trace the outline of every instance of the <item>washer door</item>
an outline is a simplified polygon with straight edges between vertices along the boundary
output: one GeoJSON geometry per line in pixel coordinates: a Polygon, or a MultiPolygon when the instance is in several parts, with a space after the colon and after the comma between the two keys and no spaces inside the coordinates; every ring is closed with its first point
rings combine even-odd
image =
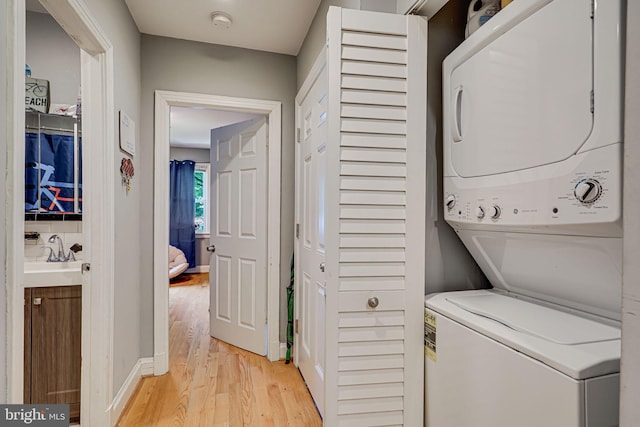
{"type": "Polygon", "coordinates": [[[576,153],[588,138],[593,126],[591,99],[593,84],[593,35],[590,2],[581,0],[554,0],[496,39],[452,71],[450,93],[451,107],[444,126],[450,126],[452,137],[451,145],[452,165],[459,176],[468,177],[488,175],[530,168],[563,160],[576,153]]]}

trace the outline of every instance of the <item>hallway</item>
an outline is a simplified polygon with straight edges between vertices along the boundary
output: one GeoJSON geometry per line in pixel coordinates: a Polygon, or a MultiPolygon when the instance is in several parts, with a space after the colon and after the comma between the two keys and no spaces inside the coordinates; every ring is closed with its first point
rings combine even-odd
{"type": "Polygon", "coordinates": [[[165,376],[143,378],[117,425],[121,427],[168,426],[321,426],[321,420],[298,370],[292,364],[286,365],[282,362],[272,363],[265,358],[210,338],[208,310],[209,300],[209,283],[200,283],[195,276],[195,285],[184,282],[170,288],[170,372],[165,376]]]}

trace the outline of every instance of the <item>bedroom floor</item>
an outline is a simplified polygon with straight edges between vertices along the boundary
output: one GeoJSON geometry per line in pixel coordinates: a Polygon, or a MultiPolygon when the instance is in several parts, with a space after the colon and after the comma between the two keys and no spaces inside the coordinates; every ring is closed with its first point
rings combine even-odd
{"type": "Polygon", "coordinates": [[[299,372],[292,363],[285,365],[283,361],[273,363],[262,357],[209,337],[209,318],[208,314],[209,294],[208,273],[185,275],[179,283],[172,283],[170,289],[170,372],[165,376],[144,378],[123,413],[117,425],[121,427],[162,426],[321,426],[322,422],[299,372]]]}

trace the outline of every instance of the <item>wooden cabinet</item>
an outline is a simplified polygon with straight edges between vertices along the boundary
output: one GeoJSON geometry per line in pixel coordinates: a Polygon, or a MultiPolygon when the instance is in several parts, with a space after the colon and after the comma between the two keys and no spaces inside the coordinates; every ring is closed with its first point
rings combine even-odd
{"type": "Polygon", "coordinates": [[[81,320],[82,314],[81,285],[72,286],[25,288],[25,348],[24,403],[70,404],[70,419],[79,418],[80,408],[81,362],[81,320]]]}

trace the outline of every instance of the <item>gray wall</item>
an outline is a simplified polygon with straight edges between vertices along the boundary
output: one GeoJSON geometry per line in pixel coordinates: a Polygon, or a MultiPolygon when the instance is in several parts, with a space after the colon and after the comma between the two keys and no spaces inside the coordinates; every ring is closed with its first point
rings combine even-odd
{"type": "Polygon", "coordinates": [[[624,201],[624,248],[623,271],[622,346],[621,412],[620,427],[636,427],[640,418],[640,407],[637,400],[640,395],[640,236],[640,218],[637,213],[640,208],[640,196],[636,190],[637,185],[631,185],[640,181],[640,123],[637,119],[640,115],[640,42],[640,2],[630,0],[627,4],[627,31],[625,133],[625,150],[624,201]]]}
{"type": "Polygon", "coordinates": [[[396,0],[360,0],[360,9],[363,10],[392,13],[396,13],[397,6],[396,4],[396,0]]]}
{"type": "Polygon", "coordinates": [[[360,0],[322,0],[301,47],[297,57],[297,88],[299,89],[302,85],[313,64],[326,42],[326,17],[329,7],[333,5],[351,9],[360,9],[360,0]]]}
{"type": "Polygon", "coordinates": [[[459,2],[449,2],[428,22],[427,71],[427,93],[428,97],[427,122],[427,186],[426,231],[425,294],[444,291],[488,287],[489,283],[454,231],[444,220],[443,193],[442,177],[443,173],[442,86],[442,63],[445,57],[464,40],[464,30],[466,23],[466,7],[459,2]]]}
{"type": "Polygon", "coordinates": [[[394,13],[396,10],[396,0],[322,0],[311,24],[297,57],[297,88],[300,88],[326,41],[326,16],[330,6],[337,6],[349,9],[357,9],[373,11],[394,13]]]}
{"type": "MultiPolygon", "coordinates": [[[[149,251],[148,246],[141,247],[141,239],[146,236],[141,232],[141,225],[149,223],[151,212],[146,208],[144,217],[141,216],[141,194],[152,194],[152,186],[145,187],[143,178],[138,175],[145,172],[141,165],[144,159],[139,138],[136,147],[136,156],[132,159],[137,172],[131,183],[131,191],[127,193],[126,188],[121,185],[120,174],[116,171],[114,178],[116,186],[115,197],[115,263],[114,298],[114,317],[113,394],[117,393],[131,370],[142,355],[141,350],[140,314],[142,281],[141,270],[151,270],[152,264],[141,265],[141,251],[149,251]]],[[[115,115],[120,110],[125,111],[137,125],[140,121],[140,36],[126,5],[122,0],[84,0],[92,15],[98,22],[113,46],[114,91],[115,115]]],[[[113,144],[117,166],[125,155],[120,150],[116,139],[113,144]]],[[[144,294],[145,301],[152,299],[150,295],[144,294]]],[[[113,134],[117,138],[117,122],[113,134]]]]}
{"type": "MultiPolygon", "coordinates": [[[[280,274],[281,294],[280,339],[284,342],[286,322],[286,286],[289,276],[289,263],[293,250],[294,192],[294,101],[296,90],[296,59],[292,56],[154,36],[144,34],[141,41],[141,63],[144,74],[142,81],[142,117],[140,121],[140,185],[147,190],[140,200],[145,209],[145,216],[151,217],[153,202],[153,168],[154,146],[153,138],[154,108],[154,90],[166,90],[282,101],[282,144],[281,257],[280,274]]],[[[141,338],[142,356],[151,356],[153,352],[153,252],[153,221],[144,221],[141,225],[142,246],[141,277],[143,300],[141,311],[143,328],[141,338]]]]}
{"type": "MultiPolygon", "coordinates": [[[[7,227],[6,220],[6,214],[7,208],[5,191],[0,191],[0,403],[7,403],[7,368],[6,363],[7,341],[6,319],[7,321],[6,288],[6,231],[7,227]]],[[[0,28],[4,28],[0,32],[0,101],[0,121],[4,122],[0,129],[4,129],[0,135],[0,167],[3,171],[7,171],[7,143],[4,131],[7,121],[7,103],[3,101],[7,99],[8,75],[7,70],[8,42],[7,31],[8,25],[7,2],[3,1],[0,6],[0,28]]],[[[0,188],[6,189],[6,173],[0,173],[0,188]]]]}
{"type": "Polygon", "coordinates": [[[192,160],[198,163],[210,163],[210,149],[189,148],[179,147],[170,147],[170,160],[192,160]]]}
{"type": "Polygon", "coordinates": [[[50,81],[51,104],[68,104],[75,105],[81,81],[80,72],[81,67],[80,60],[80,50],[76,44],[50,15],[34,12],[26,12],[26,62],[31,68],[33,77],[50,81]]]}

